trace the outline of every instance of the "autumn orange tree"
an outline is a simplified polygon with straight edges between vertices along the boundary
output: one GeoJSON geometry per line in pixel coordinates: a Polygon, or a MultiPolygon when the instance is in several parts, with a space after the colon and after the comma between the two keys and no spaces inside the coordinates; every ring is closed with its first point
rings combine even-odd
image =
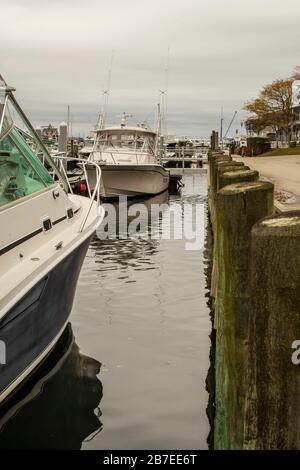
{"type": "Polygon", "coordinates": [[[247,121],[247,125],[256,132],[259,132],[267,127],[271,127],[275,134],[282,130],[285,135],[287,142],[290,143],[293,124],[296,116],[292,107],[292,84],[295,76],[287,79],[282,79],[276,80],[262,88],[257,98],[246,103],[244,109],[250,113],[250,116],[247,121]]]}

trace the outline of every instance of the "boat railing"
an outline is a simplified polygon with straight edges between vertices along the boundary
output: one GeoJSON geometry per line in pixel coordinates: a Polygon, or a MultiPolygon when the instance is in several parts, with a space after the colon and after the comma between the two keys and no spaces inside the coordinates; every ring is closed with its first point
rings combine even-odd
{"type": "Polygon", "coordinates": [[[99,164],[93,161],[85,159],[72,157],[68,157],[62,152],[52,155],[52,159],[53,159],[63,175],[65,180],[67,183],[68,190],[72,195],[74,192],[71,183],[70,178],[67,171],[67,162],[75,162],[78,167],[82,169],[83,173],[83,177],[85,181],[88,195],[90,202],[82,223],[78,232],[82,232],[84,228],[94,202],[96,201],[97,205],[100,206],[100,192],[101,172],[101,168],[99,164]],[[87,168],[89,167],[93,167],[95,174],[95,185],[92,190],[91,187],[88,175],[87,168]]]}
{"type": "Polygon", "coordinates": [[[158,159],[157,158],[157,157],[154,153],[146,152],[141,152],[137,150],[127,151],[121,150],[123,151],[113,150],[108,149],[103,151],[101,150],[91,152],[90,156],[88,157],[90,162],[91,161],[95,161],[94,159],[94,155],[95,153],[100,155],[100,157],[99,161],[105,161],[105,156],[109,156],[111,157],[114,164],[117,164],[116,158],[119,156],[124,157],[128,156],[135,157],[136,163],[138,164],[140,159],[143,157],[143,158],[147,157],[152,160],[154,158],[158,159]]]}
{"type": "Polygon", "coordinates": [[[162,155],[164,159],[168,158],[168,157],[172,156],[172,158],[180,160],[184,158],[207,158],[208,148],[200,145],[187,146],[169,145],[164,145],[162,151],[162,155]]]}
{"type": "Polygon", "coordinates": [[[104,154],[106,153],[111,154],[113,153],[117,155],[122,154],[120,155],[126,154],[124,155],[128,154],[130,155],[135,154],[139,156],[152,155],[154,155],[155,152],[151,150],[144,150],[141,148],[133,148],[111,147],[105,147],[107,148],[96,149],[92,149],[94,150],[90,153],[96,152],[97,153],[104,154]]]}

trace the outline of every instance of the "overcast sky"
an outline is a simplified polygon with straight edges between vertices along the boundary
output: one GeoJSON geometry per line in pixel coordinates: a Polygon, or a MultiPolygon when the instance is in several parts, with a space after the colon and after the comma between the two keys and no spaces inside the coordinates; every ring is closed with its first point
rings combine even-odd
{"type": "Polygon", "coordinates": [[[0,71],[9,83],[16,87],[19,101],[35,125],[66,120],[66,108],[70,104],[74,133],[86,134],[96,121],[101,106],[103,89],[107,87],[109,66],[113,49],[113,61],[108,112],[111,122],[115,122],[117,115],[125,111],[134,115],[132,123],[146,118],[153,123],[155,108],[159,100],[159,90],[166,88],[166,66],[169,47],[168,100],[167,131],[181,135],[207,136],[213,128],[219,127],[221,105],[224,107],[225,128],[236,109],[239,113],[230,133],[239,127],[244,115],[241,109],[245,101],[255,96],[260,87],[276,78],[287,77],[300,62],[300,4],[299,0],[113,0],[0,0],[0,71]]]}

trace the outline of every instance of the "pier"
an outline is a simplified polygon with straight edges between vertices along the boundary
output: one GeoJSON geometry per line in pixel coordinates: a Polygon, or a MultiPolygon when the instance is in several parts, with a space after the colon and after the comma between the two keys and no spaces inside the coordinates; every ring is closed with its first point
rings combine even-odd
{"type": "MultiPolygon", "coordinates": [[[[300,211],[293,211],[276,214],[276,202],[274,198],[274,184],[265,177],[261,179],[257,170],[244,169],[246,164],[257,169],[262,163],[257,159],[244,159],[235,163],[230,156],[219,153],[211,153],[209,157],[209,210],[213,239],[211,296],[213,303],[214,327],[216,331],[215,374],[215,398],[214,449],[298,449],[300,445],[299,423],[300,417],[298,398],[300,392],[297,348],[300,328],[300,267],[298,262],[300,242],[300,211]]],[[[276,182],[273,166],[272,175],[276,182]]]]}

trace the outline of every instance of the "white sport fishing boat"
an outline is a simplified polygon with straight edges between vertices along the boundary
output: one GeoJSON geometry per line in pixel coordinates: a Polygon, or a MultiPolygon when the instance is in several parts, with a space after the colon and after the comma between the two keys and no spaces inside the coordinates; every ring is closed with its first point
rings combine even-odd
{"type": "Polygon", "coordinates": [[[99,128],[96,132],[96,137],[94,147],[89,157],[89,161],[96,162],[101,166],[101,196],[105,198],[116,198],[120,196],[137,197],[145,195],[153,195],[158,194],[166,190],[169,185],[169,171],[163,167],[159,160],[159,148],[158,135],[142,125],[137,127],[127,126],[127,116],[124,112],[121,122],[119,126],[99,128]]]}
{"type": "Polygon", "coordinates": [[[8,87],[0,75],[0,275],[0,404],[33,371],[54,346],[65,328],[70,314],[79,273],[91,238],[103,215],[103,211],[99,206],[100,169],[94,164],[96,181],[94,191],[89,198],[67,193],[68,184],[61,171],[54,162],[17,102],[13,94],[14,88],[8,87]]]}

